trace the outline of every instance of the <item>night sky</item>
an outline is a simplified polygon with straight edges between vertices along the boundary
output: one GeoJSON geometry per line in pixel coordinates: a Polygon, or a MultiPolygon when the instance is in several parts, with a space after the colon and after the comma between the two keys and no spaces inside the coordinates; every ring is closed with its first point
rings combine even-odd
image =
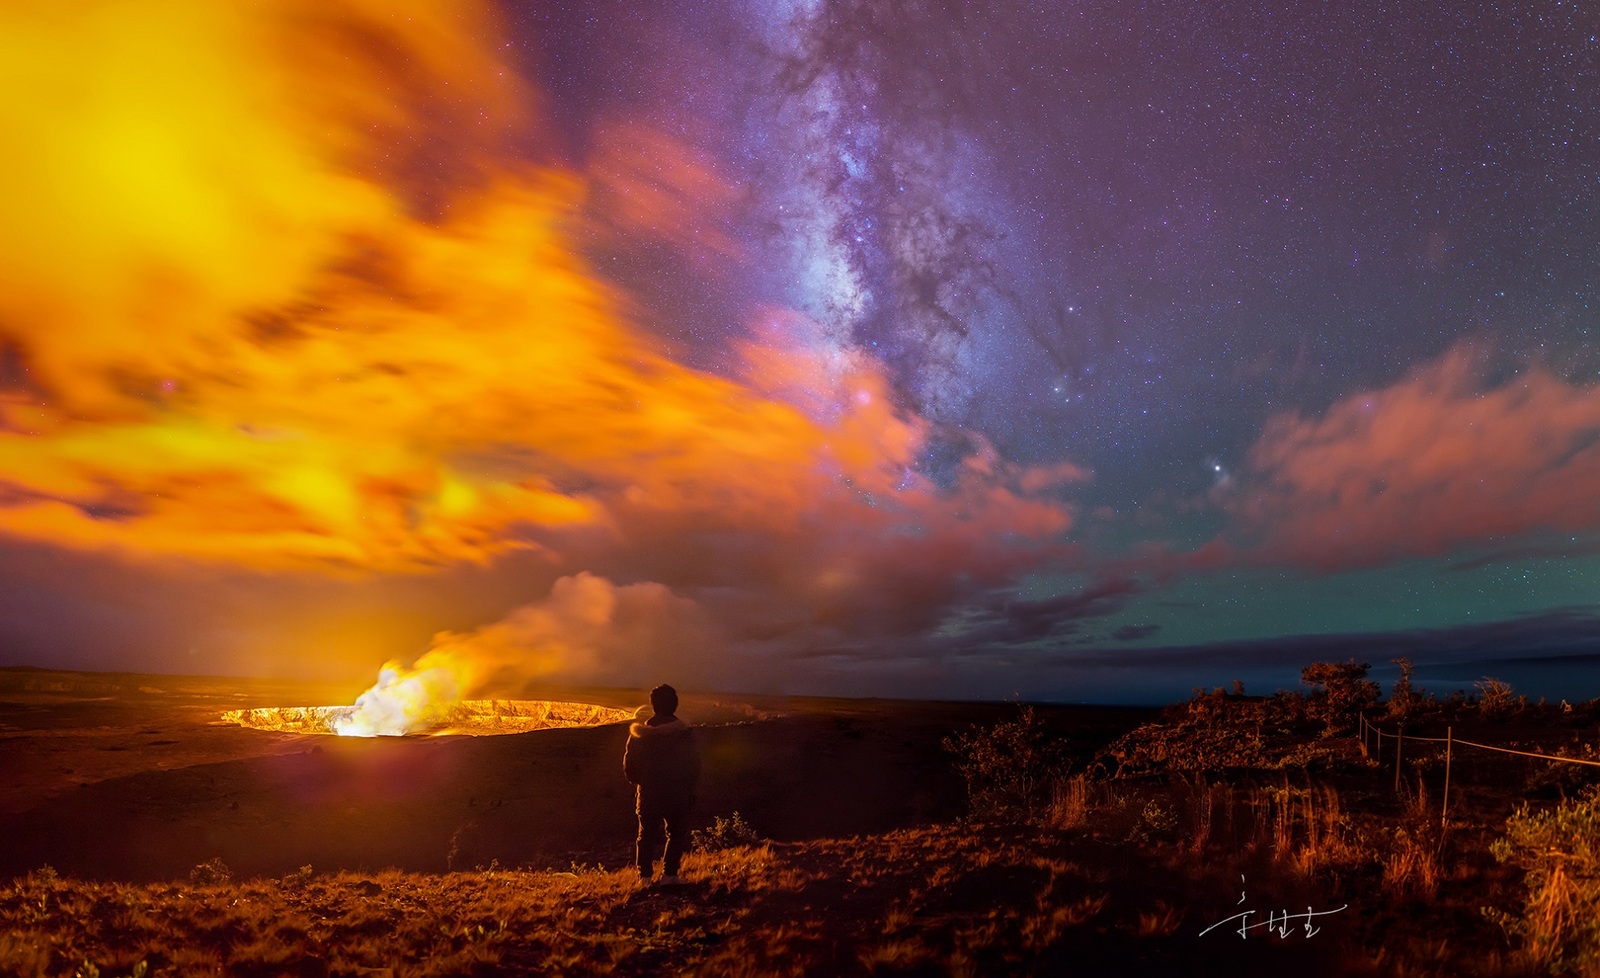
{"type": "Polygon", "coordinates": [[[1447,693],[1491,674],[1550,699],[1600,696],[1600,10],[1564,1],[1466,4],[785,2],[273,3],[245,13],[165,0],[1,13],[0,159],[9,190],[0,214],[0,664],[369,680],[383,661],[451,662],[472,690],[529,690],[550,681],[860,695],[1162,701],[1241,677],[1254,693],[1290,686],[1313,659],[1418,660],[1420,683],[1447,693]]]}

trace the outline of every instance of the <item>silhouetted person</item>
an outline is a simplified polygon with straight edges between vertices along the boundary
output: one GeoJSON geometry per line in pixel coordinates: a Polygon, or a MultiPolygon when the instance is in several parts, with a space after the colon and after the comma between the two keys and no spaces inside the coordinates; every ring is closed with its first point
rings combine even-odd
{"type": "Polygon", "coordinates": [[[639,822],[636,855],[638,869],[643,881],[650,882],[656,856],[665,841],[662,883],[676,883],[682,857],[689,843],[688,817],[693,805],[701,761],[690,725],[675,716],[679,698],[673,686],[662,684],[649,692],[653,714],[647,721],[632,723],[624,755],[624,774],[636,787],[636,808],[639,822]]]}

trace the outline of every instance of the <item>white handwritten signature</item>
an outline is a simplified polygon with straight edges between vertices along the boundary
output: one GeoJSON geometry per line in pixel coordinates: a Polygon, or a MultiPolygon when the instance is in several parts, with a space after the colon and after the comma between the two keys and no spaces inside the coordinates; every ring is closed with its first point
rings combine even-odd
{"type": "MultiPolygon", "coordinates": [[[[1274,933],[1281,939],[1288,939],[1291,929],[1297,931],[1301,929],[1292,923],[1301,920],[1307,940],[1322,930],[1312,924],[1313,919],[1338,913],[1349,908],[1347,903],[1339,908],[1317,911],[1308,906],[1304,913],[1291,913],[1287,910],[1277,911],[1268,911],[1266,920],[1251,922],[1250,918],[1261,911],[1255,910],[1246,910],[1220,921],[1201,931],[1199,936],[1203,936],[1220,927],[1237,922],[1236,932],[1242,938],[1246,938],[1251,930],[1265,926],[1269,933],[1274,933]]],[[[1242,889],[1239,904],[1244,903],[1247,897],[1242,889]]]]}

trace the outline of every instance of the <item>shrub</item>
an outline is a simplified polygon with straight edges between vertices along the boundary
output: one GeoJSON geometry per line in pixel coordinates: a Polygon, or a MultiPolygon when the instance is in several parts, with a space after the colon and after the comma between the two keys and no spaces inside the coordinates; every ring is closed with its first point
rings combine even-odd
{"type": "Polygon", "coordinates": [[[1263,703],[1264,719],[1274,726],[1292,728],[1307,721],[1307,702],[1305,696],[1297,692],[1282,690],[1277,690],[1272,697],[1263,703]]]}
{"type": "Polygon", "coordinates": [[[1175,835],[1179,823],[1177,814],[1170,806],[1157,799],[1149,799],[1140,811],[1138,819],[1128,836],[1130,841],[1142,843],[1167,840],[1175,835]]]}
{"type": "Polygon", "coordinates": [[[1505,719],[1517,712],[1521,712],[1519,704],[1514,698],[1514,691],[1510,684],[1490,677],[1486,677],[1474,684],[1480,694],[1478,708],[1481,715],[1486,719],[1497,720],[1505,719]]]}
{"type": "Polygon", "coordinates": [[[1021,706],[1016,718],[985,728],[974,727],[967,732],[945,738],[942,743],[945,749],[957,756],[955,767],[966,783],[972,814],[986,817],[1018,813],[1029,819],[1033,818],[1061,767],[1060,748],[1053,743],[1031,706],[1021,706]]]}
{"type": "Polygon", "coordinates": [[[1219,687],[1208,693],[1200,688],[1193,688],[1193,697],[1185,705],[1186,719],[1208,727],[1227,720],[1229,710],[1229,703],[1226,693],[1219,687]]]}
{"type": "Polygon", "coordinates": [[[1572,971],[1590,975],[1600,971],[1600,791],[1591,790],[1584,801],[1565,801],[1553,809],[1534,812],[1526,803],[1506,821],[1506,834],[1490,847],[1497,860],[1519,866],[1525,873],[1527,896],[1519,915],[1484,907],[1484,914],[1501,925],[1509,936],[1520,941],[1520,953],[1535,967],[1555,972],[1572,971]]]}
{"type": "Polygon", "coordinates": [[[1356,763],[1356,757],[1342,745],[1315,741],[1296,744],[1267,766],[1277,769],[1292,770],[1336,770],[1349,767],[1356,763]]]}
{"type": "MultiPolygon", "coordinates": [[[[1557,795],[1563,798],[1581,795],[1585,788],[1600,782],[1600,768],[1589,764],[1547,763],[1533,767],[1525,781],[1525,790],[1536,794],[1557,795]]],[[[1600,763],[1600,750],[1589,742],[1573,745],[1562,745],[1551,752],[1556,756],[1600,763]]]]}
{"type": "Polygon", "coordinates": [[[192,868],[189,875],[190,884],[201,885],[223,885],[232,882],[232,872],[219,856],[213,858],[192,868]]]}
{"type": "Polygon", "coordinates": [[[1098,752],[1097,763],[1103,766],[1112,761],[1116,777],[1156,771],[1188,771],[1203,772],[1256,767],[1266,763],[1266,734],[1275,733],[1277,710],[1272,701],[1259,701],[1231,698],[1219,688],[1208,693],[1197,688],[1191,701],[1165,709],[1160,719],[1140,725],[1098,752]]]}
{"type": "Polygon", "coordinates": [[[692,848],[697,851],[706,852],[720,851],[738,847],[757,845],[760,841],[760,837],[739,812],[735,811],[727,818],[717,816],[711,827],[701,830],[694,830],[692,834],[692,848]]]}

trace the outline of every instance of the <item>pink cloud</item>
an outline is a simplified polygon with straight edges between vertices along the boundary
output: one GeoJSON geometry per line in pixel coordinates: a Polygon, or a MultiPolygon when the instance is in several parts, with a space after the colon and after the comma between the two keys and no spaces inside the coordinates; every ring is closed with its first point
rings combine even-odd
{"type": "Polygon", "coordinates": [[[1272,420],[1249,454],[1253,476],[1228,504],[1235,518],[1232,535],[1260,556],[1323,569],[1367,566],[1398,559],[1441,555],[1475,542],[1542,531],[1579,532],[1600,526],[1600,387],[1570,383],[1541,366],[1530,366],[1508,380],[1491,383],[1485,358],[1468,346],[1459,346],[1387,388],[1352,395],[1315,417],[1287,413],[1272,420]]]}

